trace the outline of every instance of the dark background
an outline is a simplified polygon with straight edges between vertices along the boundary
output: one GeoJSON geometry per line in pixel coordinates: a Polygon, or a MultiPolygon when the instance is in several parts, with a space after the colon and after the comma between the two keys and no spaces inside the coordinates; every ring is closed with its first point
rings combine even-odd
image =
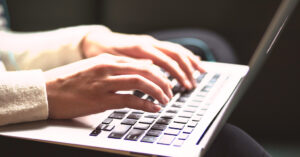
{"type": "MultiPolygon", "coordinates": [[[[13,30],[20,31],[34,31],[54,29],[60,27],[71,26],[83,24],[103,24],[109,27],[114,31],[130,33],[142,33],[173,28],[200,28],[215,31],[229,41],[236,52],[241,64],[247,64],[260,39],[280,2],[279,0],[265,0],[261,1],[239,0],[228,0],[224,1],[216,0],[187,0],[181,1],[167,0],[153,1],[131,0],[53,0],[49,1],[31,0],[22,1],[14,0],[7,0],[11,18],[11,26],[13,30]]],[[[272,53],[265,66],[232,115],[229,122],[234,124],[242,128],[252,136],[258,140],[286,140],[298,143],[299,139],[300,125],[298,121],[300,118],[299,88],[300,48],[300,8],[299,4],[274,48],[272,53]]]]}

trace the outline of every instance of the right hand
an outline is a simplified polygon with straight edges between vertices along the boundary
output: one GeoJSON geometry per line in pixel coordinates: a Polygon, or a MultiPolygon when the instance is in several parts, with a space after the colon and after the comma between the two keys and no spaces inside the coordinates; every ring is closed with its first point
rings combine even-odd
{"type": "Polygon", "coordinates": [[[46,86],[48,98],[49,110],[49,118],[54,119],[67,119],[105,111],[111,109],[123,108],[125,107],[142,110],[149,112],[157,112],[160,110],[160,106],[149,101],[141,99],[131,94],[118,94],[117,91],[138,90],[150,95],[161,103],[166,104],[172,98],[171,83],[161,71],[153,64],[151,60],[138,60],[126,57],[115,56],[107,54],[103,54],[98,56],[80,61],[45,72],[46,80],[46,86]]]}

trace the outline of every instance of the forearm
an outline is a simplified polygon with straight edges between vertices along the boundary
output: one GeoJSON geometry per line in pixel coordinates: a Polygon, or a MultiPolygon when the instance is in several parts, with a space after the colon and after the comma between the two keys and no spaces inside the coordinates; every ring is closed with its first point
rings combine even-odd
{"type": "Polygon", "coordinates": [[[109,29],[103,26],[97,25],[91,25],[89,26],[80,26],[64,28],[59,29],[50,31],[30,33],[21,33],[17,32],[5,31],[0,32],[0,42],[1,44],[0,49],[1,57],[8,71],[9,70],[15,70],[38,69],[47,70],[55,67],[63,65],[82,59],[81,49],[80,44],[85,35],[89,32],[95,29],[98,29],[102,31],[109,31],[109,29]]]}

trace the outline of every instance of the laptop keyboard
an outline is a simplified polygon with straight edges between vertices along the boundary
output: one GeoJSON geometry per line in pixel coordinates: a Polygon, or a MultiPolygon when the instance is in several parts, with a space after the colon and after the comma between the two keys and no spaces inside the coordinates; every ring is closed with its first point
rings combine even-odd
{"type": "MultiPolygon", "coordinates": [[[[202,88],[198,88],[189,91],[184,89],[178,82],[172,89],[174,96],[178,94],[176,101],[174,101],[167,107],[162,106],[162,109],[157,113],[151,113],[127,108],[115,110],[90,133],[90,136],[97,136],[103,132],[109,132],[108,137],[113,139],[126,140],[149,143],[155,143],[163,145],[171,145],[180,147],[193,131],[209,107],[209,103],[202,104],[207,95],[219,78],[221,74],[214,74],[206,83],[202,88]],[[117,124],[112,121],[120,121],[117,124]]],[[[134,91],[134,95],[147,100],[157,103],[157,100],[139,91],[134,91]]],[[[198,86],[206,75],[206,73],[199,75],[196,79],[198,86]]],[[[171,77],[169,77],[170,81],[175,80],[171,77]]]]}

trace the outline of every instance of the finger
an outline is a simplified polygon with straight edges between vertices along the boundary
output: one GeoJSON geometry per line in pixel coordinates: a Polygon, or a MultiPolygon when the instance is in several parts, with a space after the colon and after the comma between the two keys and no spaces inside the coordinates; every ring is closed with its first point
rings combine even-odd
{"type": "Polygon", "coordinates": [[[188,89],[192,89],[192,85],[187,77],[176,61],[175,61],[171,58],[154,47],[152,46],[138,46],[131,50],[132,51],[120,50],[121,52],[125,54],[136,58],[145,58],[150,59],[154,62],[153,63],[163,68],[167,71],[178,80],[180,84],[181,84],[188,89]]]}
{"type": "Polygon", "coordinates": [[[191,89],[192,87],[191,80],[190,82],[189,76],[192,72],[186,69],[186,64],[182,63],[183,62],[185,61],[181,60],[182,62],[178,62],[162,52],[157,49],[153,47],[147,47],[149,48],[145,48],[144,51],[151,52],[153,52],[149,54],[154,63],[163,68],[167,71],[179,81],[179,83],[186,87],[187,89],[191,89]],[[186,71],[184,70],[189,71],[188,75],[184,72],[186,71]],[[183,64],[183,66],[179,65],[182,64],[183,64]]]}
{"type": "Polygon", "coordinates": [[[170,99],[173,97],[172,90],[172,85],[171,83],[164,74],[160,71],[158,67],[156,67],[152,64],[141,64],[125,63],[121,63],[123,64],[119,64],[116,66],[112,66],[109,70],[111,75],[120,75],[137,74],[142,76],[158,85],[167,95],[170,99]]]}
{"type": "Polygon", "coordinates": [[[191,63],[194,68],[201,72],[205,72],[205,71],[202,67],[201,69],[200,63],[201,59],[200,57],[195,55],[189,50],[181,45],[175,43],[163,41],[163,42],[161,41],[156,42],[160,45],[168,45],[169,50],[170,49],[173,49],[174,52],[178,51],[179,52],[186,55],[189,59],[191,63]]]}
{"type": "Polygon", "coordinates": [[[145,93],[150,95],[154,98],[158,100],[159,102],[163,104],[167,104],[168,103],[170,99],[168,97],[160,87],[151,81],[139,75],[120,75],[116,76],[109,76],[106,80],[106,84],[108,87],[106,88],[110,89],[111,92],[121,91],[134,90],[139,90],[145,93]]]}
{"type": "Polygon", "coordinates": [[[160,111],[161,107],[158,105],[146,100],[142,99],[139,98],[133,95],[127,94],[113,94],[109,97],[110,101],[109,104],[107,106],[108,109],[113,109],[122,108],[126,107],[134,109],[141,110],[148,112],[156,112],[160,111]]]}
{"type": "Polygon", "coordinates": [[[120,54],[116,56],[117,55],[113,55],[106,53],[99,55],[100,58],[100,56],[105,58],[111,61],[115,61],[119,63],[137,63],[152,64],[153,62],[149,59],[137,59],[125,56],[124,56],[120,54]]]}
{"type": "Polygon", "coordinates": [[[193,54],[191,54],[190,56],[189,54],[189,59],[191,62],[194,68],[198,70],[199,72],[204,73],[207,71],[200,66],[201,64],[201,57],[199,56],[197,56],[193,54]]]}
{"type": "Polygon", "coordinates": [[[193,77],[193,74],[195,70],[191,62],[191,61],[186,53],[183,52],[185,51],[181,51],[175,47],[178,47],[173,45],[175,44],[170,44],[170,42],[160,42],[156,47],[167,55],[169,56],[174,60],[178,62],[180,67],[181,67],[190,81],[193,85],[195,87],[196,87],[196,83],[193,77]]]}

